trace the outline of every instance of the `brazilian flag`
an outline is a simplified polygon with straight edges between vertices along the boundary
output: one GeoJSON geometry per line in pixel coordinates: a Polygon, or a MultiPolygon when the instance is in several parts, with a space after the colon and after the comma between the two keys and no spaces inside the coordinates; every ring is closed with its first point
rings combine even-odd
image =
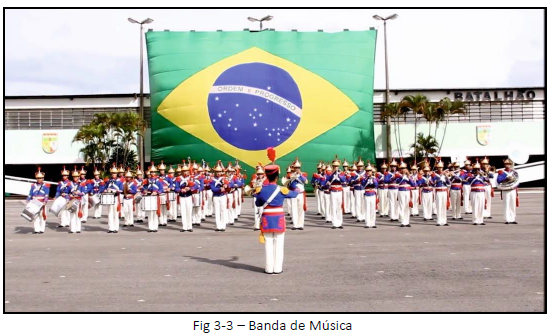
{"type": "Polygon", "coordinates": [[[258,162],[269,163],[266,153],[268,146],[277,150],[277,163],[284,168],[298,156],[305,172],[314,172],[319,160],[331,161],[337,155],[342,160],[346,157],[349,161],[359,158],[375,160],[375,142],[373,124],[373,85],[376,30],[363,31],[347,31],[336,33],[314,32],[279,32],[273,31],[251,32],[187,32],[153,31],[146,33],[150,82],[152,123],[152,161],[176,164],[189,157],[198,161],[205,160],[212,164],[219,160],[225,162],[239,160],[245,170],[252,173],[258,162]]]}

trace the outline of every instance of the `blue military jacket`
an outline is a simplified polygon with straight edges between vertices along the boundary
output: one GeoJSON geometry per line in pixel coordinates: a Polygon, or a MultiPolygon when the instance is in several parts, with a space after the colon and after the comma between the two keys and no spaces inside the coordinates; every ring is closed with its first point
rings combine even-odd
{"type": "MultiPolygon", "coordinates": [[[[267,232],[282,233],[286,231],[286,227],[285,216],[283,207],[284,199],[287,198],[296,198],[300,193],[296,191],[290,191],[284,187],[280,187],[280,191],[263,210],[261,220],[261,228],[262,232],[267,232]]],[[[255,204],[258,207],[262,207],[267,202],[274,192],[279,186],[275,183],[269,183],[269,184],[257,189],[255,195],[256,199],[255,204]]]]}

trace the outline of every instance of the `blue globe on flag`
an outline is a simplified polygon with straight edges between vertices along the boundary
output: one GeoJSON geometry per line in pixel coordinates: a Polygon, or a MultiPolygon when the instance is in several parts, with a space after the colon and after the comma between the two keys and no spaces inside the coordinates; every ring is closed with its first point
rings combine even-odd
{"type": "Polygon", "coordinates": [[[208,110],[211,123],[217,133],[227,142],[236,147],[247,150],[261,150],[271,147],[275,147],[281,144],[291,137],[300,122],[302,111],[302,99],[297,84],[288,72],[278,67],[263,63],[256,62],[236,65],[225,70],[216,80],[208,96],[208,110]]]}

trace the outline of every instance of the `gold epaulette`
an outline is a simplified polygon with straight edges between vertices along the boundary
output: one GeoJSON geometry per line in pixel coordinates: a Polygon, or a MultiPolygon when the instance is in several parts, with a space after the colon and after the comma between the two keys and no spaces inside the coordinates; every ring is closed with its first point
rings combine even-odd
{"type": "Polygon", "coordinates": [[[256,194],[259,194],[262,188],[263,187],[257,187],[255,191],[256,194]]]}
{"type": "Polygon", "coordinates": [[[289,193],[289,189],[286,187],[281,187],[280,191],[283,195],[287,195],[289,193]]]}

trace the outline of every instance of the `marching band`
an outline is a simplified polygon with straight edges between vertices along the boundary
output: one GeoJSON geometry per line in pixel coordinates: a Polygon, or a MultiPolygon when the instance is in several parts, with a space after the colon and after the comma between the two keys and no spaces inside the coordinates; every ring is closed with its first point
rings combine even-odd
{"type": "MultiPolygon", "coordinates": [[[[504,203],[505,224],[516,224],[516,209],[519,205],[518,174],[511,159],[504,160],[504,169],[498,171],[491,167],[487,156],[473,164],[468,158],[462,163],[455,161],[444,170],[444,163],[437,157],[433,171],[427,159],[410,166],[401,159],[400,164],[394,159],[387,165],[385,161],[380,165],[380,172],[368,161],[364,162],[361,158],[350,162],[345,158],[343,164],[337,155],[330,163],[319,162],[311,178],[302,170],[302,164],[298,158],[288,167],[286,175],[280,179],[281,188],[292,194],[281,201],[281,211],[284,217],[283,203],[289,204],[293,230],[303,230],[307,208],[306,197],[306,185],[311,184],[315,198],[315,214],[332,224],[332,229],[343,229],[344,215],[349,214],[356,222],[365,223],[364,228],[377,228],[375,219],[388,217],[390,222],[399,222],[400,227],[410,227],[410,216],[422,216],[424,221],[436,221],[436,226],[449,226],[446,212],[450,210],[450,220],[464,220],[463,214],[471,216],[472,225],[484,225],[484,219],[491,219],[491,199],[495,193],[490,181],[495,177],[504,203]]],[[[113,165],[109,171],[112,177],[101,179],[99,170],[94,170],[92,179],[86,179],[86,171],[84,167],[71,173],[63,168],[50,212],[59,218],[59,228],[68,227],[68,233],[80,233],[91,208],[93,219],[100,219],[104,205],[107,209],[109,233],[118,233],[120,220],[124,220],[122,228],[133,227],[135,222],[148,221],[148,232],[158,232],[158,228],[180,220],[182,224],[181,232],[193,232],[193,226],[199,226],[208,217],[215,217],[215,231],[224,231],[239,219],[245,195],[253,197],[254,215],[254,230],[261,230],[265,211],[259,203],[267,201],[265,195],[260,201],[258,194],[272,183],[266,175],[266,167],[259,163],[249,183],[245,186],[246,176],[238,162],[229,162],[226,168],[219,160],[212,169],[204,160],[199,164],[188,159],[174,169],[171,164],[166,174],[167,167],[162,160],[158,168],[152,162],[145,174],[139,168],[134,171],[113,165]]],[[[50,185],[44,183],[44,173],[38,168],[35,177],[37,182],[31,186],[25,209],[21,215],[34,224],[34,234],[44,233],[50,185]]]]}

